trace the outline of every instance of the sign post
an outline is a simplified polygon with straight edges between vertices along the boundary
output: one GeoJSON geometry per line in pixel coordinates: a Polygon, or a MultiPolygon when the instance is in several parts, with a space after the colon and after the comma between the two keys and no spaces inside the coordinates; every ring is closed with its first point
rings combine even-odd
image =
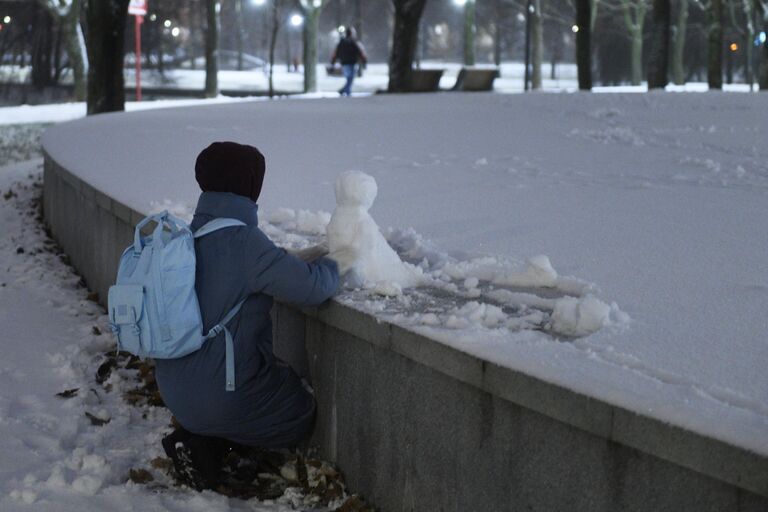
{"type": "Polygon", "coordinates": [[[147,0],[130,0],[128,11],[129,15],[135,16],[135,55],[136,77],[136,101],[140,102],[142,98],[141,95],[141,26],[147,13],[147,0]]]}

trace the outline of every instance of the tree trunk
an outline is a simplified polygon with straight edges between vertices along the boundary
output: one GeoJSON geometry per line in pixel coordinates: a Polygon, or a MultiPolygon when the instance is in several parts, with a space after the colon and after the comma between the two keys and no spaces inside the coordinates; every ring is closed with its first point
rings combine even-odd
{"type": "Polygon", "coordinates": [[[673,80],[676,85],[684,85],[685,81],[684,62],[684,54],[687,32],[688,10],[688,0],[678,0],[678,16],[674,33],[672,56],[672,70],[673,80]]]}
{"type": "Polygon", "coordinates": [[[664,88],[668,83],[669,49],[671,21],[671,4],[670,0],[654,0],[653,7],[652,29],[649,53],[648,70],[648,89],[660,88],[664,88]]]}
{"type": "Polygon", "coordinates": [[[243,6],[242,4],[243,0],[235,0],[234,6],[235,8],[235,25],[236,23],[235,31],[237,58],[237,70],[242,72],[243,68],[244,39],[243,14],[243,6]]]}
{"type": "Polygon", "coordinates": [[[756,35],[754,19],[753,4],[753,0],[742,0],[742,2],[745,18],[745,39],[743,44],[744,50],[744,60],[745,78],[750,87],[750,91],[753,91],[754,83],[753,56],[753,47],[756,35]]]}
{"type": "Polygon", "coordinates": [[[643,35],[643,29],[646,11],[646,7],[645,0],[635,0],[637,3],[632,0],[622,0],[622,7],[625,24],[630,34],[631,40],[631,81],[632,85],[640,85],[643,76],[642,67],[643,35]]]}
{"type": "Polygon", "coordinates": [[[643,75],[642,68],[642,57],[643,45],[642,32],[638,30],[633,30],[631,34],[631,83],[636,86],[641,84],[643,75]]]}
{"type": "Polygon", "coordinates": [[[217,97],[219,92],[218,81],[218,50],[219,28],[219,7],[220,5],[218,0],[205,0],[206,14],[205,49],[206,64],[205,97],[210,98],[217,97]]]}
{"type": "Polygon", "coordinates": [[[502,42],[501,25],[501,15],[499,2],[501,0],[494,0],[495,15],[492,21],[493,33],[493,58],[495,66],[499,67],[501,63],[502,42]]]}
{"type": "Polygon", "coordinates": [[[125,97],[123,69],[125,30],[127,18],[127,7],[130,0],[102,0],[88,2],[86,10],[86,22],[88,30],[87,49],[89,62],[87,94],[87,115],[124,110],[125,97]]]}
{"type": "Polygon", "coordinates": [[[427,0],[392,0],[395,8],[394,25],[389,63],[389,75],[388,92],[407,92],[410,87],[412,67],[418,41],[419,22],[427,0]]]}
{"type": "Polygon", "coordinates": [[[53,78],[53,19],[49,12],[35,4],[33,6],[35,14],[34,32],[31,59],[32,63],[31,78],[31,82],[33,86],[40,88],[51,85],[53,78]]]}
{"type": "Polygon", "coordinates": [[[475,0],[466,0],[464,7],[464,37],[463,41],[464,45],[463,49],[464,63],[465,66],[475,66],[475,33],[476,29],[475,22],[475,0]]]}
{"type": "Polygon", "coordinates": [[[592,86],[591,65],[591,27],[592,23],[591,8],[591,4],[592,0],[576,0],[576,25],[577,29],[576,38],[576,60],[578,72],[578,82],[580,90],[591,90],[592,86]]]}
{"type": "Polygon", "coordinates": [[[541,4],[540,0],[533,0],[534,11],[531,15],[532,45],[532,69],[531,86],[533,90],[540,90],[542,87],[542,82],[543,50],[544,46],[543,37],[543,28],[541,8],[541,4]]]}
{"type": "Polygon", "coordinates": [[[64,42],[73,76],[75,97],[76,101],[85,101],[87,96],[87,87],[86,80],[87,64],[85,43],[80,23],[80,17],[82,6],[82,0],[72,0],[71,4],[67,10],[58,7],[49,0],[38,0],[56,20],[61,30],[61,37],[64,42]]]}
{"type": "Polygon", "coordinates": [[[275,59],[275,51],[280,24],[280,2],[277,0],[273,0],[271,10],[272,14],[270,40],[269,41],[269,63],[268,86],[268,93],[270,98],[274,97],[273,74],[275,59]]]}
{"type": "MultiPolygon", "coordinates": [[[[759,50],[761,54],[761,58],[759,78],[759,86],[761,92],[768,92],[768,39],[761,44],[761,48],[759,50]]],[[[768,9],[763,9],[762,15],[763,17],[763,32],[768,33],[768,9]]]]}
{"type": "Polygon", "coordinates": [[[722,74],[723,35],[722,12],[722,0],[711,0],[706,13],[708,34],[708,82],[709,88],[717,90],[722,89],[722,83],[723,79],[722,74]]]}
{"type": "Polygon", "coordinates": [[[316,7],[313,5],[309,4],[304,9],[303,41],[304,88],[304,92],[313,92],[317,91],[317,64],[318,60],[317,49],[317,40],[321,7],[316,7]]]}
{"type": "Polygon", "coordinates": [[[64,38],[71,69],[73,73],[74,87],[75,97],[76,101],[85,101],[87,96],[87,79],[86,74],[88,66],[85,56],[84,48],[85,44],[80,24],[81,0],[72,0],[72,4],[69,11],[63,21],[64,38]]]}

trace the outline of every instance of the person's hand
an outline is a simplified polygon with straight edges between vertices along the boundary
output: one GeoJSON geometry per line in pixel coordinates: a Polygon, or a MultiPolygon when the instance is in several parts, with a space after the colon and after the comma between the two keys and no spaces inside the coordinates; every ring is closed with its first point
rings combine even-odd
{"type": "Polygon", "coordinates": [[[340,275],[343,275],[349,271],[353,267],[356,262],[357,254],[352,248],[347,247],[336,250],[328,254],[328,258],[332,259],[337,263],[340,275]]]}

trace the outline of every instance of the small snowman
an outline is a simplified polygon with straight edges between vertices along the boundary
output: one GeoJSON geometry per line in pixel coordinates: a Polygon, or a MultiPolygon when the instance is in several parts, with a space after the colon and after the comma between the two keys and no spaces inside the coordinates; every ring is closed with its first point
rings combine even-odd
{"type": "Polygon", "coordinates": [[[347,276],[347,284],[369,288],[385,295],[398,295],[402,288],[419,284],[422,276],[418,268],[402,261],[396,252],[391,248],[368,211],[373,204],[377,194],[377,184],[373,177],[359,171],[345,171],[336,179],[335,190],[337,205],[327,227],[327,237],[330,256],[338,262],[340,274],[347,276]]]}

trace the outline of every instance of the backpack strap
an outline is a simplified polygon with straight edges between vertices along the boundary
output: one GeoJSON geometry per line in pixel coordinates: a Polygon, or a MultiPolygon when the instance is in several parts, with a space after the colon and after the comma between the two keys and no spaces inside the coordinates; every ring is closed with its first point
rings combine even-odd
{"type": "Polygon", "coordinates": [[[199,238],[218,230],[226,227],[245,226],[246,224],[240,220],[229,218],[217,218],[210,221],[197,230],[194,234],[194,238],[199,238]]]}
{"type": "Polygon", "coordinates": [[[235,391],[235,372],[233,339],[226,325],[239,311],[245,301],[245,299],[235,305],[219,323],[210,329],[210,330],[203,338],[207,340],[216,337],[222,331],[224,331],[225,337],[225,352],[226,374],[226,383],[225,387],[226,391],[235,391]]]}
{"type": "MultiPolygon", "coordinates": [[[[212,327],[208,333],[203,338],[207,340],[215,337],[222,331],[224,331],[225,337],[225,352],[226,382],[225,387],[226,391],[235,391],[235,374],[234,351],[233,340],[231,334],[226,326],[234,317],[239,311],[245,300],[236,304],[219,323],[212,327]]],[[[217,218],[210,221],[204,225],[194,233],[194,238],[200,238],[217,230],[229,227],[245,226],[245,223],[236,219],[228,218],[217,218]]]]}

